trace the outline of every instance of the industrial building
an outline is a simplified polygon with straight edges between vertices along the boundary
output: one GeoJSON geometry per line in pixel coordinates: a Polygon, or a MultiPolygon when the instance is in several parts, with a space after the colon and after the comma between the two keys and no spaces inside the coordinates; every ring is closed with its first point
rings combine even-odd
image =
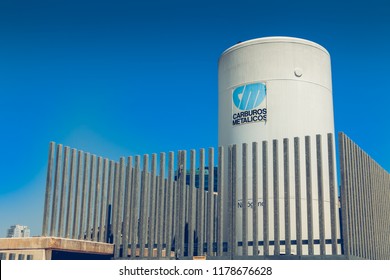
{"type": "Polygon", "coordinates": [[[311,41],[288,37],[266,37],[239,43],[224,51],[219,59],[218,78],[219,115],[218,125],[219,145],[217,151],[213,148],[205,149],[123,157],[115,161],[50,142],[42,230],[42,238],[55,239],[61,246],[44,245],[47,251],[55,250],[62,252],[82,250],[84,243],[99,249],[87,251],[97,254],[101,252],[113,259],[189,259],[197,258],[216,259],[390,259],[389,221],[390,175],[343,133],[335,134],[334,127],[332,87],[330,55],[325,48],[311,41]],[[339,143],[339,165],[337,168],[335,142],[339,143]],[[340,170],[340,184],[337,174],[340,170]]]}

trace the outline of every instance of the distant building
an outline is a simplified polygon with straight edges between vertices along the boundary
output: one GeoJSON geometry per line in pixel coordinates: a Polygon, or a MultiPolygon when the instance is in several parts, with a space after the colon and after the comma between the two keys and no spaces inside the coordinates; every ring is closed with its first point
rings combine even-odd
{"type": "MultiPolygon", "coordinates": [[[[209,179],[209,167],[206,166],[204,169],[204,188],[207,192],[208,191],[209,179]]],[[[218,188],[218,167],[214,167],[213,178],[214,193],[218,191],[217,186],[218,188]]],[[[195,172],[195,187],[199,189],[200,183],[200,170],[198,167],[195,172]]],[[[186,170],[186,183],[189,187],[191,181],[190,170],[186,170]]],[[[178,179],[178,171],[176,171],[175,174],[175,181],[179,180],[178,179]]]]}
{"type": "Polygon", "coordinates": [[[28,226],[16,225],[12,225],[7,231],[7,238],[28,237],[30,237],[30,230],[28,226]]]}

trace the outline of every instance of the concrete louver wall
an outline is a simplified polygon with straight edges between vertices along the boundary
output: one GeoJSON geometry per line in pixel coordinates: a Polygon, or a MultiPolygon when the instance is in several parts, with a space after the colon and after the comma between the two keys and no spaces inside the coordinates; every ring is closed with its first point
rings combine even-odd
{"type": "Polygon", "coordinates": [[[341,184],[342,227],[343,231],[344,254],[348,256],[355,256],[366,259],[390,259],[390,182],[390,174],[380,166],[366,153],[349,138],[345,134],[340,133],[339,137],[341,184]]]}
{"type": "Polygon", "coordinates": [[[213,148],[206,149],[165,153],[124,158],[116,162],[50,142],[42,235],[105,242],[115,244],[114,258],[189,258],[207,255],[207,258],[258,258],[272,256],[336,256],[341,254],[341,244],[338,219],[337,192],[335,181],[334,151],[333,135],[305,137],[303,147],[300,139],[267,142],[233,145],[226,150],[220,147],[216,157],[213,148]],[[262,203],[254,203],[247,197],[250,192],[260,191],[265,199],[262,203]],[[289,197],[299,197],[304,193],[309,196],[316,192],[318,201],[295,199],[291,204],[289,197]],[[249,230],[248,224],[251,220],[263,224],[261,233],[256,225],[249,230]],[[271,204],[271,199],[278,191],[284,198],[271,204]],[[248,166],[252,167],[252,181],[247,181],[248,166]],[[306,167],[305,178],[301,178],[301,161],[306,167]],[[237,226],[243,229],[243,237],[235,235],[237,226]],[[243,175],[242,181],[237,179],[238,167],[243,175]],[[228,208],[225,212],[222,201],[227,201],[228,208]],[[323,168],[325,164],[330,166],[325,173],[323,168]],[[330,184],[323,184],[325,176],[330,184]],[[250,155],[247,148],[249,144],[252,148],[250,155]],[[242,193],[241,203],[237,196],[242,193]],[[219,166],[214,174],[214,165],[219,166]],[[215,175],[217,184],[215,189],[214,182],[215,175]],[[323,203],[326,198],[330,204],[323,203]]]}

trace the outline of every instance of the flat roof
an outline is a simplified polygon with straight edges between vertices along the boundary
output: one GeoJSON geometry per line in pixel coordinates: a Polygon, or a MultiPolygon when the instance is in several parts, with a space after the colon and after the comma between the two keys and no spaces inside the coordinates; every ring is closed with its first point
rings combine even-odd
{"type": "Polygon", "coordinates": [[[111,255],[113,254],[114,245],[106,243],[90,241],[53,237],[31,237],[27,238],[0,238],[0,250],[21,250],[42,249],[57,250],[73,252],[98,254],[111,255]]]}

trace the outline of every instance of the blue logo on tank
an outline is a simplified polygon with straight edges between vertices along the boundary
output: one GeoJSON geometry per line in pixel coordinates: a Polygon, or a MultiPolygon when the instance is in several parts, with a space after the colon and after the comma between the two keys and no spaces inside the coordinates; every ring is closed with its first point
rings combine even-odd
{"type": "Polygon", "coordinates": [[[241,110],[250,110],[255,108],[259,106],[262,102],[266,96],[266,85],[263,83],[255,83],[251,84],[247,84],[234,89],[232,99],[233,97],[233,102],[236,107],[241,110]]]}

